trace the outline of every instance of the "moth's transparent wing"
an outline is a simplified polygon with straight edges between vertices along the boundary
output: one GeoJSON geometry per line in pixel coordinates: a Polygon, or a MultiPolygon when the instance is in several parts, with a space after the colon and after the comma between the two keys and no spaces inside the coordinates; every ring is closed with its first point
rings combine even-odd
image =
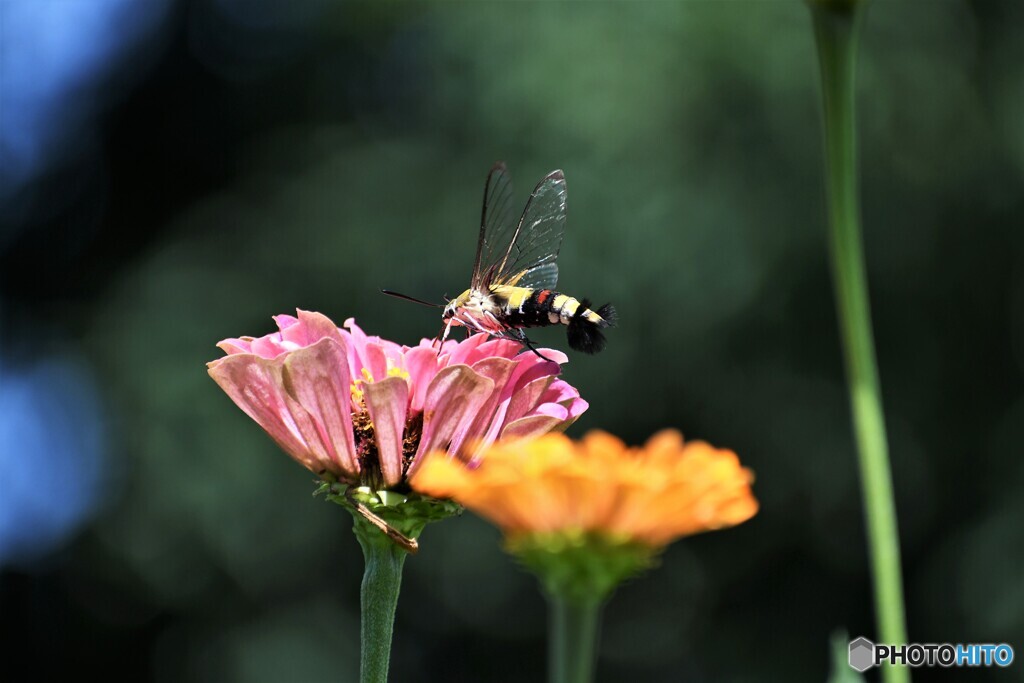
{"type": "Polygon", "coordinates": [[[483,290],[485,280],[489,274],[493,274],[493,267],[504,255],[517,227],[513,211],[511,179],[503,162],[497,162],[492,167],[486,180],[478,243],[471,281],[471,287],[483,290]]]}
{"type": "Polygon", "coordinates": [[[507,283],[515,286],[524,287],[540,290],[548,290],[555,289],[557,285],[558,275],[558,265],[554,262],[549,262],[537,266],[531,269],[522,272],[520,276],[513,278],[513,280],[507,283]]]}
{"type": "Polygon", "coordinates": [[[536,187],[529,200],[500,260],[485,270],[483,282],[489,286],[499,284],[512,284],[537,288],[553,288],[557,280],[557,269],[555,265],[560,249],[566,224],[566,208],[567,194],[565,178],[561,170],[556,170],[547,175],[536,187]]]}

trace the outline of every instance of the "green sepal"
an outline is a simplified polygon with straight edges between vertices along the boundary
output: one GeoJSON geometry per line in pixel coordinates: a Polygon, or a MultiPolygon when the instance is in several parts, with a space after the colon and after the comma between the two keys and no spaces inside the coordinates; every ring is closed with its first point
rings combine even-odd
{"type": "MultiPolygon", "coordinates": [[[[326,499],[344,507],[359,521],[364,520],[352,501],[364,504],[368,510],[388,524],[392,528],[411,540],[418,538],[427,524],[461,514],[463,508],[453,501],[433,498],[413,492],[406,493],[387,490],[374,490],[366,486],[355,487],[341,483],[322,482],[313,495],[326,494],[326,499]]],[[[370,525],[356,524],[357,533],[371,533],[371,530],[384,534],[370,525]]]]}
{"type": "Polygon", "coordinates": [[[529,571],[537,576],[549,594],[577,604],[604,600],[623,581],[654,565],[659,548],[602,534],[578,532],[521,534],[506,540],[506,550],[517,558],[529,571]]]}

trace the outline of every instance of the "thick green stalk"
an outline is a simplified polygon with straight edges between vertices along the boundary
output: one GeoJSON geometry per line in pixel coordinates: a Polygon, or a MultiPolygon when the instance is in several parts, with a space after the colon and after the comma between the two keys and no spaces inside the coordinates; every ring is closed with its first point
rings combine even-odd
{"type": "Polygon", "coordinates": [[[568,599],[563,596],[549,594],[549,603],[551,611],[550,635],[551,651],[549,655],[549,683],[590,683],[593,678],[601,608],[602,604],[599,599],[568,599]]]}
{"type": "MultiPolygon", "coordinates": [[[[874,583],[876,617],[880,641],[888,643],[905,643],[906,637],[898,531],[886,434],[875,355],[859,215],[856,154],[855,108],[855,75],[858,34],[864,3],[853,0],[822,2],[810,2],[818,50],[823,97],[830,242],[833,281],[838,310],[857,447],[874,583]]],[[[884,667],[883,678],[888,683],[909,682],[909,670],[905,667],[884,667]]]]}
{"type": "Polygon", "coordinates": [[[361,590],[361,683],[387,683],[395,613],[400,589],[402,571],[407,552],[396,544],[378,528],[356,514],[353,529],[364,552],[365,567],[361,590]]]}

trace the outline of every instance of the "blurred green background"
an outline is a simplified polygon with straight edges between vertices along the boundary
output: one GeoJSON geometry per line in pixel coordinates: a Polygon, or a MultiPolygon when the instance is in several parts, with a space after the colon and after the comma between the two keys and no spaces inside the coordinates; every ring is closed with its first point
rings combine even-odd
{"type": "MultiPolygon", "coordinates": [[[[817,72],[808,12],[798,1],[379,3],[254,0],[2,0],[0,18],[0,679],[10,682],[98,674],[112,681],[356,681],[361,557],[344,510],[311,497],[313,477],[280,453],[205,375],[220,338],[271,331],[271,315],[306,307],[406,344],[437,333],[437,313],[380,295],[383,286],[432,300],[468,285],[486,171],[499,158],[509,163],[521,201],[548,170],[564,168],[569,186],[569,222],[560,260],[562,290],[618,306],[621,322],[599,357],[573,355],[563,374],[592,404],[571,433],[602,427],[636,443],[666,425],[735,450],[756,473],[761,513],[741,528],[677,542],[651,574],[622,588],[606,611],[599,668],[600,681],[824,681],[833,633],[875,636],[859,492],[826,255],[817,72]]],[[[1005,642],[1024,647],[1024,269],[1024,41],[1024,8],[1014,0],[877,0],[867,12],[859,84],[865,238],[902,536],[910,639],[917,642],[1005,642]]],[[[391,666],[394,681],[537,681],[544,675],[545,607],[533,581],[500,551],[497,531],[466,515],[426,530],[420,555],[407,563],[391,666]]],[[[972,680],[1022,680],[1017,662],[1010,671],[969,671],[972,680]]],[[[919,670],[916,680],[962,680],[965,672],[919,670]]],[[[564,330],[536,332],[542,344],[564,347],[564,330]]]]}

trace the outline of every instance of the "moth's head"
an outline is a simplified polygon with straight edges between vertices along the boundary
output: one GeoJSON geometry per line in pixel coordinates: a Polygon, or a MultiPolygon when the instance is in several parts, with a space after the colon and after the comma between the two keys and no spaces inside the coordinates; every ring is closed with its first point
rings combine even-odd
{"type": "Polygon", "coordinates": [[[467,307],[472,306],[472,290],[468,289],[462,293],[449,301],[445,307],[443,313],[443,320],[447,321],[453,318],[457,318],[460,311],[467,307]]]}

